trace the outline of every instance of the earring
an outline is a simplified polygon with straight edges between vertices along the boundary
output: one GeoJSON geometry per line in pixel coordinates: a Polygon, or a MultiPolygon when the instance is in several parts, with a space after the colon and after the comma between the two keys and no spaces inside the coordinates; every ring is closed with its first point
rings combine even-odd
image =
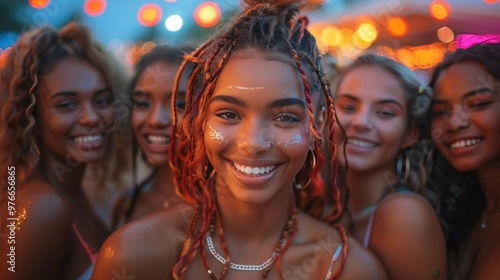
{"type": "MultiPolygon", "coordinates": [[[[295,179],[294,180],[294,184],[296,189],[299,190],[306,188],[311,184],[312,180],[310,176],[306,184],[302,185],[301,183],[297,183],[295,179]]],[[[309,149],[309,153],[311,154],[311,170],[314,169],[317,163],[316,155],[315,154],[313,150],[314,149],[309,149]]]]}

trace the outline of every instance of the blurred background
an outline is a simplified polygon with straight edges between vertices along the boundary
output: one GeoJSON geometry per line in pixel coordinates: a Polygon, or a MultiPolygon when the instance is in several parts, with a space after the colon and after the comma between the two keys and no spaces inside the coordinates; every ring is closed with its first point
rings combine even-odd
{"type": "MultiPolygon", "coordinates": [[[[304,12],[310,19],[309,29],[317,39],[322,52],[332,54],[341,65],[347,63],[361,53],[368,51],[386,55],[401,61],[417,72],[424,82],[429,72],[443,57],[445,53],[494,36],[500,34],[500,0],[326,0],[317,10],[304,12]]],[[[0,0],[0,69],[4,65],[10,47],[17,39],[20,33],[31,28],[49,24],[58,28],[71,21],[77,21],[89,27],[97,39],[107,46],[129,70],[141,55],[157,45],[167,43],[172,45],[193,44],[200,44],[211,35],[234,14],[240,12],[239,0],[217,0],[213,1],[189,0],[0,0]]]]}

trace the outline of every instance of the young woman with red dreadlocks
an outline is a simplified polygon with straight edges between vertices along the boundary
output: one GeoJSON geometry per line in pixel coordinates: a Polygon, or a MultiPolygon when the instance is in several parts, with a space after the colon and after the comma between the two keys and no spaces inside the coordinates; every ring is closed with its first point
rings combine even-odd
{"type": "MultiPolygon", "coordinates": [[[[319,67],[319,54],[313,37],[305,28],[308,20],[297,16],[303,2],[283,1],[245,1],[244,10],[225,31],[207,42],[187,57],[179,73],[190,63],[195,63],[187,95],[185,115],[174,132],[178,138],[171,146],[172,163],[177,189],[188,202],[125,226],[108,239],[99,257],[93,279],[107,279],[117,274],[132,276],[142,279],[386,279],[385,272],[378,260],[358,243],[349,237],[341,226],[332,227],[297,209],[293,188],[310,188],[313,194],[321,195],[323,184],[319,172],[325,160],[320,152],[324,143],[328,143],[333,150],[335,116],[328,86],[319,67]],[[328,133],[326,137],[321,136],[324,125],[328,133]]],[[[339,217],[341,208],[339,203],[331,215],[339,217]]]]}

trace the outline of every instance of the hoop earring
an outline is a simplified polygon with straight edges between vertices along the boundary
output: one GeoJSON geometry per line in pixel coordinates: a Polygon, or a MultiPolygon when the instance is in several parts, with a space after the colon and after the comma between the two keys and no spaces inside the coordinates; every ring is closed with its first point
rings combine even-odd
{"type": "MultiPolygon", "coordinates": [[[[294,185],[297,190],[305,189],[306,188],[310,185],[311,185],[312,179],[309,175],[309,178],[305,185],[300,184],[302,183],[297,183],[295,179],[294,177],[294,185]]],[[[311,166],[311,170],[314,169],[317,163],[316,155],[312,149],[308,149],[311,154],[311,162],[312,162],[311,166]]]]}

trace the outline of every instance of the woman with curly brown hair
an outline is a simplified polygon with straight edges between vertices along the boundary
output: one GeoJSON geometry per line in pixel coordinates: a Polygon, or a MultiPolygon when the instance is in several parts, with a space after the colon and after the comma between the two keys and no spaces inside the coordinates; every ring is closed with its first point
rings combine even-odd
{"type": "Polygon", "coordinates": [[[429,121],[431,126],[430,135],[436,146],[433,170],[430,175],[430,187],[438,191],[441,197],[439,212],[446,230],[447,246],[449,265],[449,279],[457,280],[474,279],[500,279],[500,269],[498,262],[500,251],[500,187],[498,177],[500,170],[500,43],[484,42],[465,49],[461,48],[446,57],[435,69],[430,84],[435,93],[432,103],[432,117],[429,121]]]}
{"type": "Polygon", "coordinates": [[[15,188],[2,186],[1,209],[3,217],[8,217],[15,221],[8,233],[2,217],[1,261],[3,266],[0,275],[2,279],[88,279],[99,248],[110,232],[96,212],[83,189],[84,174],[90,170],[91,187],[98,188],[108,179],[118,179],[123,167],[125,153],[116,153],[126,141],[120,124],[114,115],[113,102],[119,99],[126,81],[121,69],[109,52],[92,38],[88,30],[73,22],[59,30],[49,27],[43,27],[23,34],[13,47],[6,66],[1,74],[0,95],[0,117],[3,124],[0,129],[1,178],[7,178],[6,170],[15,170],[15,188]],[[14,271],[4,269],[6,255],[15,252],[14,271]],[[14,242],[5,240],[13,231],[15,235],[14,242]],[[12,212],[4,213],[10,205],[12,212]]]}
{"type": "MultiPolygon", "coordinates": [[[[106,279],[117,273],[134,276],[141,279],[337,279],[385,279],[385,273],[377,259],[355,241],[348,237],[341,226],[332,227],[313,218],[295,207],[294,187],[311,188],[313,194],[320,195],[323,185],[319,172],[324,162],[321,152],[322,142],[327,140],[333,150],[334,110],[328,87],[319,68],[319,55],[313,36],[306,30],[307,18],[298,17],[299,3],[295,1],[245,1],[244,11],[221,34],[212,38],[189,56],[184,63],[195,63],[188,90],[185,115],[174,132],[179,138],[171,147],[172,163],[178,191],[186,198],[186,203],[124,226],[107,240],[99,257],[92,279],[106,279]],[[318,111],[316,106],[321,98],[325,99],[325,109],[318,111]],[[325,139],[320,133],[324,124],[329,128],[325,139]]],[[[332,215],[340,215],[338,208],[332,215]]]]}

